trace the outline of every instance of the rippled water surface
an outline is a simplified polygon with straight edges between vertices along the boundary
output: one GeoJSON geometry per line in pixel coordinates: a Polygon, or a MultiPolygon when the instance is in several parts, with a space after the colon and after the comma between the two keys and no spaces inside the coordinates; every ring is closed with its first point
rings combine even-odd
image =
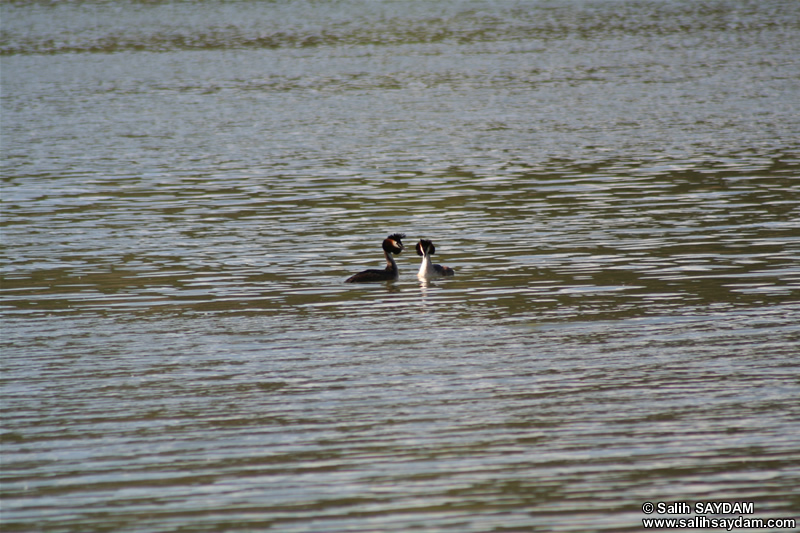
{"type": "Polygon", "coordinates": [[[643,501],[754,501],[756,518],[797,517],[800,495],[800,6],[794,1],[354,1],[336,2],[5,2],[0,4],[2,81],[2,460],[0,516],[3,531],[640,531],[643,501]],[[349,274],[382,265],[380,241],[394,231],[407,233],[397,283],[343,284],[349,274]],[[436,261],[457,269],[454,279],[419,282],[413,244],[422,236],[436,242],[436,261]]]}

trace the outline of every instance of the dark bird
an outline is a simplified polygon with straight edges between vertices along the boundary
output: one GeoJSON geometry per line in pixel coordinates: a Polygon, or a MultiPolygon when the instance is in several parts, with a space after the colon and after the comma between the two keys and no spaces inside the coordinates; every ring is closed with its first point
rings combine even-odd
{"type": "Polygon", "coordinates": [[[400,233],[396,233],[388,236],[383,242],[382,245],[387,264],[384,270],[375,269],[371,269],[363,271],[352,276],[344,281],[347,283],[372,282],[397,280],[398,276],[398,268],[392,255],[398,255],[404,250],[404,246],[401,241],[406,236],[400,233]]]}

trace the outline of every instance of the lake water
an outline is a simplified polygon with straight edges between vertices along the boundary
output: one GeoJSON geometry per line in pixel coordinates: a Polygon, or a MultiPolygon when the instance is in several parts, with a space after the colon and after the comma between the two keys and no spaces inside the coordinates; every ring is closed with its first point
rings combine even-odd
{"type": "Polygon", "coordinates": [[[265,531],[292,532],[437,531],[641,531],[644,502],[753,502],[756,518],[797,518],[800,501],[800,3],[790,0],[633,1],[593,0],[205,2],[5,2],[0,4],[2,81],[2,464],[2,531],[265,531]],[[382,266],[381,240],[394,231],[407,233],[397,283],[343,284],[353,272],[382,266]],[[456,269],[454,279],[419,282],[413,244],[423,236],[436,242],[436,261],[456,269]]]}

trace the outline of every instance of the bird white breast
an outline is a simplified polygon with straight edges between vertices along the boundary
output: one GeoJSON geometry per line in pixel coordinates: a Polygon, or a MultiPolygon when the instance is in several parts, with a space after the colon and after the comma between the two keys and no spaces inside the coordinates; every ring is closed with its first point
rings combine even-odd
{"type": "Polygon", "coordinates": [[[423,256],[421,266],[418,273],[418,277],[421,279],[429,279],[435,277],[439,277],[439,274],[435,270],[432,265],[430,257],[426,256],[423,256]]]}

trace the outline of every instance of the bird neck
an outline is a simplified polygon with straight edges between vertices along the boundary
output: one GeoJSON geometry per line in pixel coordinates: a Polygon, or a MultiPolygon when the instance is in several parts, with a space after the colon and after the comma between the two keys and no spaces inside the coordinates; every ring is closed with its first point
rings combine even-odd
{"type": "Polygon", "coordinates": [[[390,271],[397,272],[398,270],[396,263],[392,255],[389,251],[384,250],[384,254],[387,262],[386,269],[388,271],[390,271]]]}
{"type": "Polygon", "coordinates": [[[422,256],[422,262],[417,276],[424,277],[432,277],[434,269],[432,265],[431,260],[429,255],[426,254],[422,256]]]}

